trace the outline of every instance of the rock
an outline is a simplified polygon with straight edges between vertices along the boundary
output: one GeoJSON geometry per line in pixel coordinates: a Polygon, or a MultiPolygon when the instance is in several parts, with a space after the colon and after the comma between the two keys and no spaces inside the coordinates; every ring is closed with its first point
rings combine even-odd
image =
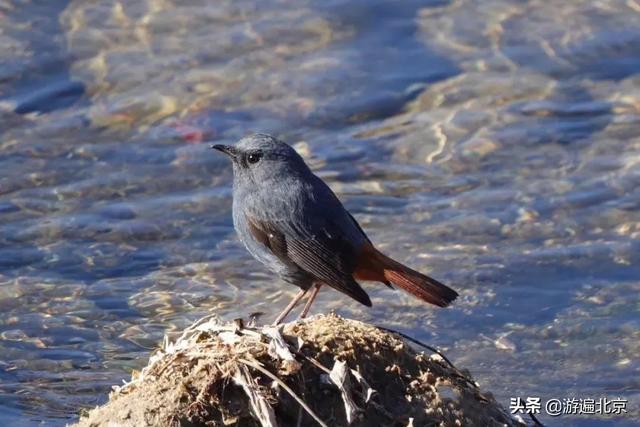
{"type": "Polygon", "coordinates": [[[498,404],[491,395],[480,390],[472,378],[454,367],[440,354],[427,354],[415,351],[399,336],[370,325],[328,314],[290,323],[277,327],[246,327],[240,322],[225,325],[212,317],[204,318],[185,330],[175,342],[165,341],[163,348],[152,355],[147,366],[122,387],[115,387],[107,403],[88,412],[76,426],[166,426],[170,425],[211,426],[235,425],[246,426],[385,426],[466,425],[501,426],[522,425],[498,404]]]}

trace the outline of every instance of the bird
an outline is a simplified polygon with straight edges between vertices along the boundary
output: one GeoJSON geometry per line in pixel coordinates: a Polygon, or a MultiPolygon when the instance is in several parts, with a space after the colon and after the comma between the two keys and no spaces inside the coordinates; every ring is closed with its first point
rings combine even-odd
{"type": "Polygon", "coordinates": [[[233,164],[232,214],[234,227],[240,240],[251,255],[287,283],[297,286],[300,290],[274,321],[275,325],[280,324],[308,293],[308,297],[298,318],[305,318],[322,286],[328,286],[369,307],[373,306],[371,300],[358,281],[376,281],[392,288],[396,286],[423,301],[441,307],[446,307],[458,296],[457,292],[440,282],[404,265],[379,251],[353,216],[346,209],[328,185],[311,171],[301,156],[288,144],[268,134],[252,134],[241,139],[234,145],[215,144],[210,147],[227,155],[233,164]]]}

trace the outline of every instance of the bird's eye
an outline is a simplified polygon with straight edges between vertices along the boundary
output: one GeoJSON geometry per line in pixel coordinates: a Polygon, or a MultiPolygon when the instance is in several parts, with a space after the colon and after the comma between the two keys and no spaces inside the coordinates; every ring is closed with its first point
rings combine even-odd
{"type": "Polygon", "coordinates": [[[253,164],[257,163],[262,157],[262,154],[260,153],[252,153],[247,156],[247,161],[249,164],[253,164]]]}

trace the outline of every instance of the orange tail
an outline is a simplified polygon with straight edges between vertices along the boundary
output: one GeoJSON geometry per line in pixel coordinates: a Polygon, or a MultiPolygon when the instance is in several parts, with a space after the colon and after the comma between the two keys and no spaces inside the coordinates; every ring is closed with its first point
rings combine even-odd
{"type": "Polygon", "coordinates": [[[449,305],[458,296],[457,292],[436,280],[407,267],[376,250],[373,246],[368,246],[362,251],[358,261],[358,266],[354,272],[354,278],[364,280],[373,280],[396,285],[405,291],[426,302],[442,307],[449,305]]]}

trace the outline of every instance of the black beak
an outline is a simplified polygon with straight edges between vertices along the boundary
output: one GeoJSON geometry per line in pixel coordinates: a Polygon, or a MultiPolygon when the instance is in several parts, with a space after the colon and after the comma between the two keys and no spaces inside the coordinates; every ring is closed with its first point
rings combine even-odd
{"type": "Polygon", "coordinates": [[[233,159],[235,159],[236,158],[238,153],[236,148],[233,147],[233,146],[218,144],[214,145],[209,146],[211,149],[215,149],[227,155],[233,159]]]}

